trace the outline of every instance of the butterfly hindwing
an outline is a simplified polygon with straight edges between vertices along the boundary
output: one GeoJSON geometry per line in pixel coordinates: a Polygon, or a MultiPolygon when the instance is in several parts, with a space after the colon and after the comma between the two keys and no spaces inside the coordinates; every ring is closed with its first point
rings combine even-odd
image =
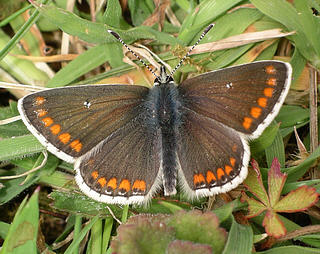
{"type": "Polygon", "coordinates": [[[113,203],[128,204],[145,202],[149,200],[154,192],[161,186],[161,172],[159,171],[161,167],[161,137],[158,129],[150,127],[146,120],[144,112],[140,112],[140,114],[124,126],[116,131],[86,155],[78,159],[75,164],[75,168],[77,172],[76,179],[81,190],[86,194],[94,199],[102,202],[113,203]]]}
{"type": "Polygon", "coordinates": [[[177,152],[180,164],[179,177],[186,194],[192,197],[205,196],[226,192],[238,186],[244,180],[247,175],[247,169],[250,153],[246,140],[235,131],[215,121],[186,108],[182,108],[182,124],[179,129],[178,147],[177,152]]]}
{"type": "Polygon", "coordinates": [[[178,87],[180,95],[183,99],[185,106],[200,114],[215,120],[227,126],[252,138],[258,137],[274,118],[277,114],[284,100],[289,89],[292,70],[290,64],[278,61],[261,61],[223,69],[206,73],[193,78],[188,79],[181,83],[178,87]]]}
{"type": "Polygon", "coordinates": [[[72,162],[92,149],[116,130],[120,128],[137,116],[141,104],[149,89],[141,86],[117,85],[87,85],[85,86],[67,87],[47,90],[30,94],[19,100],[18,108],[24,122],[29,129],[39,140],[44,145],[53,153],[65,161],[72,162]]]}

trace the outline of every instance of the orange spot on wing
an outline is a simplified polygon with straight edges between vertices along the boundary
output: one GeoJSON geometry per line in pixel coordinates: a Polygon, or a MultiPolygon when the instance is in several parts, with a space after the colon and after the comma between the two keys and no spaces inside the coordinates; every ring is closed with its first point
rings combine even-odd
{"type": "Polygon", "coordinates": [[[230,158],[230,162],[233,168],[235,166],[236,160],[235,158],[231,157],[230,158]]]}
{"type": "Polygon", "coordinates": [[[129,192],[130,188],[130,184],[129,180],[125,179],[123,180],[122,180],[119,186],[119,189],[122,189],[126,191],[127,192],[129,192]]]}
{"type": "Polygon", "coordinates": [[[208,169],[206,176],[207,183],[210,184],[212,182],[217,180],[213,172],[209,170],[208,169]]]}
{"type": "Polygon", "coordinates": [[[56,124],[51,127],[50,128],[50,129],[52,133],[52,134],[57,135],[61,130],[61,126],[58,124],[56,124]]]}
{"type": "Polygon", "coordinates": [[[99,175],[98,171],[93,171],[91,174],[91,176],[94,178],[92,179],[97,179],[99,175]]]}
{"type": "Polygon", "coordinates": [[[200,174],[194,174],[194,180],[193,178],[194,184],[195,186],[205,183],[205,179],[203,175],[204,174],[198,173],[200,174]]]}
{"type": "Polygon", "coordinates": [[[275,86],[277,82],[276,78],[269,78],[266,82],[266,84],[271,86],[275,86]]]}
{"type": "Polygon", "coordinates": [[[274,66],[270,65],[268,66],[266,66],[265,69],[266,73],[269,74],[275,74],[276,72],[276,68],[275,70],[274,66]]]}
{"type": "Polygon", "coordinates": [[[146,189],[146,185],[145,181],[141,180],[136,180],[133,185],[132,188],[132,190],[136,190],[134,189],[144,192],[146,189]]]}
{"type": "Polygon", "coordinates": [[[48,127],[53,124],[53,119],[50,117],[46,117],[41,120],[44,124],[47,128],[48,127]]]}
{"type": "Polygon", "coordinates": [[[230,175],[230,173],[233,169],[231,166],[227,165],[225,167],[225,171],[227,175],[230,175]]]}
{"type": "Polygon", "coordinates": [[[117,179],[113,177],[114,178],[111,178],[108,182],[107,187],[108,187],[114,190],[117,188],[117,179]]]}
{"type": "Polygon", "coordinates": [[[257,100],[259,106],[264,108],[265,107],[267,106],[267,99],[262,97],[258,98],[258,102],[257,100]]]}
{"type": "Polygon", "coordinates": [[[251,116],[255,118],[257,118],[261,115],[262,109],[258,107],[252,107],[250,113],[251,116]]]}
{"type": "Polygon", "coordinates": [[[58,136],[58,137],[61,142],[65,144],[67,144],[69,141],[71,137],[69,133],[64,133],[58,136]]]}
{"type": "Polygon", "coordinates": [[[245,129],[249,129],[251,126],[252,122],[252,118],[246,117],[245,116],[242,124],[245,129]]]}
{"type": "Polygon", "coordinates": [[[40,96],[39,96],[35,98],[35,104],[38,106],[42,105],[45,101],[46,101],[44,97],[40,96]]]}
{"type": "Polygon", "coordinates": [[[78,139],[76,140],[75,140],[70,143],[70,147],[77,152],[81,152],[80,151],[82,148],[82,144],[78,139]]]}
{"type": "Polygon", "coordinates": [[[100,187],[104,187],[106,184],[107,183],[106,178],[102,177],[98,179],[98,183],[102,186],[100,187]]]}
{"type": "Polygon", "coordinates": [[[217,171],[217,178],[220,180],[222,176],[226,175],[225,174],[222,168],[218,168],[217,171]]]}
{"type": "Polygon", "coordinates": [[[235,152],[237,151],[237,145],[235,143],[232,147],[232,151],[235,152]]]}
{"type": "Polygon", "coordinates": [[[40,117],[44,117],[48,112],[44,109],[38,109],[37,111],[36,109],[37,116],[40,117]]]}
{"type": "Polygon", "coordinates": [[[273,91],[275,89],[271,88],[265,88],[264,91],[264,95],[267,97],[272,97],[273,91]]]}

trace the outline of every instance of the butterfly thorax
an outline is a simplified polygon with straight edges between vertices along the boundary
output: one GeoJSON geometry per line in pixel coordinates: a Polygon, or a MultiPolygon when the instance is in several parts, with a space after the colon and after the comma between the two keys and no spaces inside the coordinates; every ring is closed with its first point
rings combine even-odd
{"type": "Polygon", "coordinates": [[[180,124],[180,103],[178,90],[173,81],[170,81],[165,83],[160,83],[156,85],[150,90],[146,104],[148,115],[148,127],[154,132],[161,136],[161,158],[162,170],[164,182],[164,191],[166,195],[176,194],[175,185],[176,187],[177,163],[176,155],[177,145],[177,130],[180,124]]]}
{"type": "Polygon", "coordinates": [[[148,117],[150,122],[154,127],[159,128],[164,132],[170,132],[177,128],[179,124],[180,116],[180,102],[176,85],[172,81],[167,83],[161,84],[153,87],[150,91],[145,106],[149,112],[148,117]]]}

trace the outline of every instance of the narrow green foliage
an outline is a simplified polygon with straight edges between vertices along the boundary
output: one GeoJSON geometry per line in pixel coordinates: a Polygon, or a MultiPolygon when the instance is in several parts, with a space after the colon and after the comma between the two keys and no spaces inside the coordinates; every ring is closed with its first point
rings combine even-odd
{"type": "Polygon", "coordinates": [[[13,253],[17,254],[22,253],[37,253],[37,235],[38,231],[39,215],[38,199],[39,187],[32,196],[28,202],[26,197],[21,204],[9,229],[7,236],[4,242],[0,251],[1,254],[9,254],[13,253]]]}

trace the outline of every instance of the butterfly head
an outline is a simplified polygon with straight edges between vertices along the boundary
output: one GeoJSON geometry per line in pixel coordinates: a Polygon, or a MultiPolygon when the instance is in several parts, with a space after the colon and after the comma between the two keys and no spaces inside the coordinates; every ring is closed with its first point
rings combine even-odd
{"type": "Polygon", "coordinates": [[[173,80],[172,76],[169,76],[166,71],[165,66],[161,65],[160,70],[160,75],[155,79],[154,84],[154,85],[158,85],[165,84],[171,81],[173,81],[173,80]]]}

